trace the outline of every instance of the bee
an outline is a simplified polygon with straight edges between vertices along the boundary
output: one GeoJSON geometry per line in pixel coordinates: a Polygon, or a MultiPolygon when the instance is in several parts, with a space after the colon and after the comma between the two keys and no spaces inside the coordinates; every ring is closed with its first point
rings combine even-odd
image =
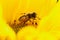
{"type": "Polygon", "coordinates": [[[36,17],[36,13],[34,12],[31,14],[27,14],[22,16],[17,20],[21,22],[19,23],[23,23],[24,24],[32,18],[33,19],[37,18],[36,17]]]}
{"type": "Polygon", "coordinates": [[[16,20],[14,20],[14,22],[13,26],[12,26],[16,33],[17,33],[19,29],[26,26],[30,24],[31,25],[38,25],[36,21],[35,23],[36,17],[37,14],[34,12],[33,13],[29,13],[18,18],[18,22],[19,21],[16,25],[16,20]]]}

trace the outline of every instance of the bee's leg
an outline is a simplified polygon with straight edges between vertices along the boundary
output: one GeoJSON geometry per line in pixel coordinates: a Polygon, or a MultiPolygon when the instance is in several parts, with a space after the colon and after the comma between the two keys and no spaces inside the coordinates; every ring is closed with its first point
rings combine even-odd
{"type": "Polygon", "coordinates": [[[36,29],[38,24],[37,21],[37,20],[33,20],[32,24],[36,29]]]}
{"type": "Polygon", "coordinates": [[[36,25],[38,25],[36,21],[35,24],[36,25]]]}

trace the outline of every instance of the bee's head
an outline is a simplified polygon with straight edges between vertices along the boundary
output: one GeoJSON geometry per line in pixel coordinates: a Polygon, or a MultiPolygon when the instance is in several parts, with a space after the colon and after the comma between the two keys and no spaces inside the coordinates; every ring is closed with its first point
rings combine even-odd
{"type": "Polygon", "coordinates": [[[36,18],[36,13],[34,12],[30,15],[34,18],[36,18]]]}
{"type": "Polygon", "coordinates": [[[34,12],[32,14],[28,14],[26,15],[30,18],[36,18],[36,13],[34,12]]]}

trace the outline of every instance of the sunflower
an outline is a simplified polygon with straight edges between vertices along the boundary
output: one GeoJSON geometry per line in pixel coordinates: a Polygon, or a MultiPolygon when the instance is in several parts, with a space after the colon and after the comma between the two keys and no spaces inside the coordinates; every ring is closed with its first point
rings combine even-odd
{"type": "Polygon", "coordinates": [[[60,0],[51,11],[49,15],[42,19],[38,28],[39,31],[42,32],[47,32],[56,38],[55,40],[60,40],[60,11],[59,13],[60,9],[60,0]],[[43,30],[42,31],[42,29],[43,29],[43,30]]]}
{"type": "Polygon", "coordinates": [[[0,40],[16,40],[16,37],[14,31],[10,28],[8,24],[6,24],[6,22],[7,21],[3,20],[2,14],[3,12],[1,2],[0,4],[0,40]]]}
{"type": "MultiPolygon", "coordinates": [[[[10,29],[12,34],[15,34],[15,37],[16,37],[16,35],[11,27],[11,26],[9,26],[9,25],[14,23],[14,20],[18,20],[20,16],[21,17],[21,15],[25,15],[23,13],[26,13],[27,14],[32,12],[36,12],[37,15],[41,20],[39,20],[39,22],[37,21],[39,24],[38,24],[38,26],[37,26],[38,28],[35,28],[33,26],[25,26],[25,28],[23,28],[17,33],[17,40],[25,40],[26,39],[26,40],[44,40],[43,38],[45,38],[46,37],[46,40],[52,40],[52,38],[53,38],[53,40],[54,40],[55,37],[54,36],[53,37],[51,37],[52,35],[43,31],[42,32],[40,32],[41,30],[38,29],[43,26],[40,26],[40,24],[43,25],[42,23],[39,23],[42,22],[43,18],[45,18],[46,16],[50,15],[50,12],[52,8],[57,4],[58,1],[55,0],[1,0],[1,4],[2,4],[2,11],[3,11],[3,13],[1,13],[2,14],[2,17],[1,18],[3,19],[1,20],[2,23],[2,20],[3,20],[3,23],[0,24],[3,24],[4,26],[3,27],[5,27],[5,29],[7,28],[9,31],[10,32],[10,29]],[[51,39],[49,39],[49,36],[50,36],[51,39]],[[5,24],[7,24],[5,25],[5,24]],[[40,36],[42,36],[40,37],[40,36]],[[47,38],[48,37],[48,39],[47,38]],[[42,38],[40,39],[40,38],[42,38]],[[4,24],[3,23],[4,23],[4,24]],[[7,26],[8,25],[8,26],[7,26]],[[6,27],[5,26],[6,26],[6,27]],[[46,35],[45,35],[46,34],[46,35]],[[47,35],[47,36],[46,35],[47,35]],[[49,36],[48,36],[49,35],[49,36]]],[[[11,34],[11,37],[13,38],[11,34]]],[[[16,22],[19,23],[19,22],[16,22]]],[[[44,22],[43,22],[44,23],[44,22]]],[[[2,28],[3,29],[3,28],[2,28]]],[[[46,28],[45,28],[46,29],[46,28]]],[[[43,30],[44,30],[44,29],[43,30]]],[[[3,31],[4,31],[4,30],[3,31]]],[[[14,39],[13,39],[14,40],[14,39]]],[[[15,39],[16,40],[16,39],[15,39]]]]}

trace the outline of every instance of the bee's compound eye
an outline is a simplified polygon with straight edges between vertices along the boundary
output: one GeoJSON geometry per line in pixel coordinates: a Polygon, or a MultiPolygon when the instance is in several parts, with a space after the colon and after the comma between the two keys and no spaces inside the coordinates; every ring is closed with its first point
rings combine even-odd
{"type": "Polygon", "coordinates": [[[37,13],[33,12],[32,17],[36,18],[36,14],[37,13]]]}

